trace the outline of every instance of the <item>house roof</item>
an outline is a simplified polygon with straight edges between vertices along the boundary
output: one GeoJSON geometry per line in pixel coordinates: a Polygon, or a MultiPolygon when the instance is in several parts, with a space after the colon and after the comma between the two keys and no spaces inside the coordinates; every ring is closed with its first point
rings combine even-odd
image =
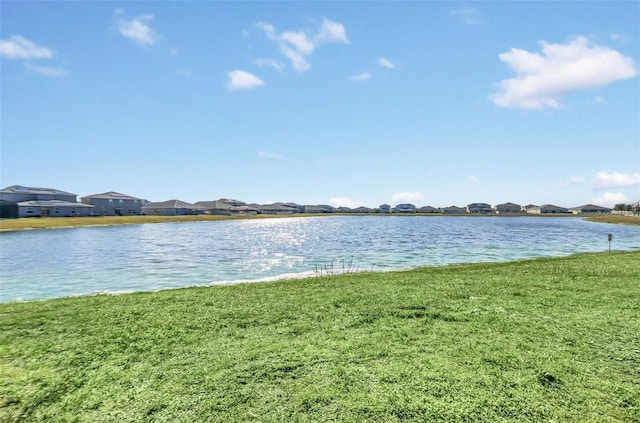
{"type": "Polygon", "coordinates": [[[64,201],[60,200],[29,200],[31,201],[17,202],[18,206],[23,207],[70,207],[91,208],[95,206],[81,203],[64,201]]]}
{"type": "Polygon", "coordinates": [[[496,205],[496,207],[508,206],[521,207],[519,204],[512,203],[510,202],[506,202],[508,203],[504,203],[496,205]]]}
{"type": "Polygon", "coordinates": [[[218,200],[214,201],[199,201],[193,204],[196,206],[202,207],[207,209],[228,210],[234,207],[232,204],[228,203],[223,200],[218,200]]]}
{"type": "Polygon", "coordinates": [[[109,199],[130,200],[142,200],[139,198],[127,195],[112,191],[104,193],[100,194],[95,194],[87,196],[81,197],[81,199],[109,199]]]}
{"type": "Polygon", "coordinates": [[[0,193],[10,193],[23,194],[46,195],[59,195],[76,196],[76,194],[71,193],[52,188],[29,187],[18,185],[13,185],[0,190],[0,193]]]}
{"type": "Polygon", "coordinates": [[[158,209],[165,208],[169,209],[173,208],[174,209],[178,208],[193,209],[202,209],[202,207],[179,200],[174,199],[161,202],[157,202],[149,203],[142,208],[158,209]]]}
{"type": "Polygon", "coordinates": [[[540,206],[540,209],[548,209],[552,208],[557,209],[567,209],[564,207],[562,207],[550,204],[547,204],[540,206]]]}
{"type": "Polygon", "coordinates": [[[612,210],[609,208],[591,204],[587,204],[585,205],[580,206],[576,207],[570,209],[572,210],[576,210],[580,209],[580,210],[584,209],[595,210],[612,210]]]}

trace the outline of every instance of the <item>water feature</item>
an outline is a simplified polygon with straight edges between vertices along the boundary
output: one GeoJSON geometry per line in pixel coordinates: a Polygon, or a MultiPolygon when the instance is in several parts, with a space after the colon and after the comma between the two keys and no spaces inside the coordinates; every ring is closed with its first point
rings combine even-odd
{"type": "Polygon", "coordinates": [[[613,234],[612,250],[640,249],[640,227],[591,223],[578,218],[532,217],[372,216],[327,216],[310,217],[133,225],[25,231],[0,234],[0,302],[49,298],[110,292],[148,291],[196,285],[210,285],[267,280],[360,270],[380,271],[469,262],[503,261],[534,257],[567,255],[579,252],[608,251],[607,234],[613,234]]]}

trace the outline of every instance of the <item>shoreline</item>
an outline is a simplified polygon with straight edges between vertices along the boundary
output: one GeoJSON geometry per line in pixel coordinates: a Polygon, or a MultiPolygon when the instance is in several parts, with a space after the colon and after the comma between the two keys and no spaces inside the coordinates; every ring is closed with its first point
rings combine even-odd
{"type": "Polygon", "coordinates": [[[408,214],[358,214],[332,213],[330,214],[304,214],[270,215],[263,214],[255,215],[242,215],[234,216],[212,215],[162,216],[119,216],[31,218],[7,219],[0,220],[0,233],[7,232],[16,232],[28,230],[59,229],[69,229],[83,227],[93,227],[127,225],[163,223],[175,223],[209,221],[291,218],[320,217],[338,216],[357,217],[373,216],[386,217],[410,216],[417,217],[467,217],[471,218],[484,217],[502,218],[507,217],[537,217],[541,218],[550,217],[580,218],[589,221],[601,223],[635,225],[640,225],[640,216],[604,215],[591,215],[559,214],[547,215],[525,214],[527,213],[506,215],[490,214],[426,214],[422,213],[408,214]]]}

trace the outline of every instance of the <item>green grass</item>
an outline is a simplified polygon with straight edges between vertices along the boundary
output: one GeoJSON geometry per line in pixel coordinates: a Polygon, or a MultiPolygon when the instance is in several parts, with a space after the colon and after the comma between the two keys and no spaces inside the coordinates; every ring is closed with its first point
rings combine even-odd
{"type": "Polygon", "coordinates": [[[496,264],[473,264],[421,269],[407,272],[353,274],[279,282],[5,304],[0,304],[0,421],[167,422],[213,421],[218,422],[397,422],[401,421],[492,422],[623,422],[640,421],[640,251],[621,253],[584,254],[564,258],[542,259],[496,264]]]}

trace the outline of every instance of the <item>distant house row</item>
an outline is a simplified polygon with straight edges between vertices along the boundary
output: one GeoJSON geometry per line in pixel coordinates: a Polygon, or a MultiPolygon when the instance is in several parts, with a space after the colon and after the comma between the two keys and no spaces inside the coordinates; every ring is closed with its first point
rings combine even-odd
{"type": "Polygon", "coordinates": [[[612,209],[591,204],[570,208],[566,208],[548,204],[540,206],[532,205],[521,206],[514,203],[505,203],[494,206],[484,203],[473,203],[464,207],[452,206],[441,208],[429,206],[418,207],[408,203],[399,204],[394,207],[384,203],[377,208],[359,207],[353,208],[324,205],[299,205],[294,203],[250,204],[241,201],[229,199],[222,199],[211,201],[200,201],[193,204],[174,199],[162,202],[153,202],[113,191],[81,197],[78,203],[76,194],[50,188],[40,188],[15,185],[0,190],[0,217],[5,218],[32,217],[114,216],[141,215],[159,215],[166,216],[203,214],[218,215],[238,215],[269,214],[284,215],[300,213],[344,213],[365,214],[369,213],[426,214],[519,214],[523,213],[542,214],[610,214],[612,209]]]}

